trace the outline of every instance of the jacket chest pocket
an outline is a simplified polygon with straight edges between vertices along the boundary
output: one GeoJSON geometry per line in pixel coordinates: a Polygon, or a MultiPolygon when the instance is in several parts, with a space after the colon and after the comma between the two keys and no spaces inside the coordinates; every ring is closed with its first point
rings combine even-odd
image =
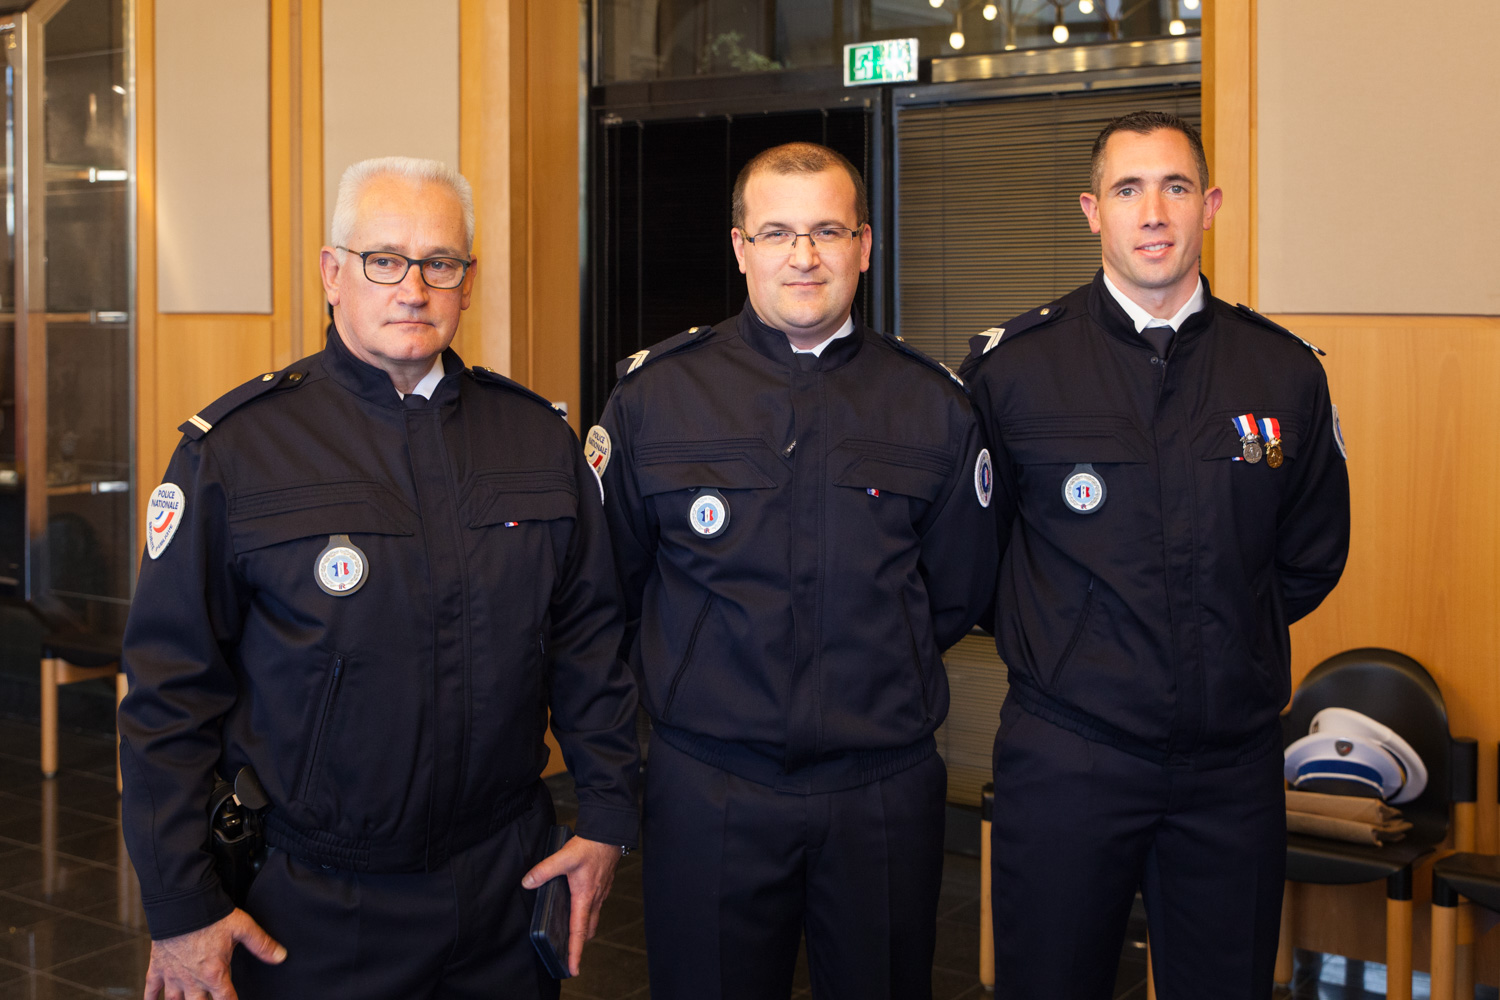
{"type": "Polygon", "coordinates": [[[1103,524],[1118,531],[1130,510],[1154,509],[1160,498],[1149,470],[1152,451],[1144,436],[1126,418],[1106,415],[1082,416],[1070,414],[1054,418],[1033,418],[1002,427],[1004,442],[1013,463],[1019,468],[1018,481],[1023,507],[1031,519],[1065,523],[1082,531],[1098,531],[1103,524]]]}
{"type": "Polygon", "coordinates": [[[712,542],[719,534],[748,537],[747,524],[756,524],[765,499],[789,475],[784,461],[760,439],[733,439],[720,441],[653,443],[636,448],[636,476],[641,496],[651,501],[663,538],[675,538],[692,544],[712,542]],[[713,503],[702,499],[711,492],[721,494],[713,503]]]}
{"type": "Polygon", "coordinates": [[[498,559],[511,567],[522,566],[533,576],[542,565],[550,566],[554,578],[565,559],[567,545],[578,514],[578,495],[575,481],[565,472],[555,469],[532,469],[479,474],[467,490],[461,505],[461,517],[469,529],[471,553],[485,560],[498,559]]]}
{"type": "Polygon", "coordinates": [[[868,440],[849,440],[834,449],[829,455],[829,472],[835,489],[832,494],[834,516],[870,516],[882,527],[912,537],[934,503],[938,503],[953,468],[953,457],[939,450],[868,440]]]}
{"type": "Polygon", "coordinates": [[[326,575],[337,583],[339,572],[358,572],[360,586],[368,579],[379,580],[385,553],[366,551],[382,548],[381,539],[414,535],[417,526],[415,514],[385,486],[368,480],[307,484],[237,494],[231,499],[228,518],[231,543],[247,581],[253,586],[273,592],[282,600],[295,600],[319,594],[319,554],[335,546],[336,536],[347,536],[356,553],[345,567],[329,569],[326,575]]]}
{"type": "Polygon", "coordinates": [[[1256,433],[1261,436],[1259,460],[1250,463],[1245,456],[1246,447],[1232,421],[1237,414],[1226,411],[1210,418],[1195,439],[1195,452],[1200,460],[1203,495],[1218,498],[1221,505],[1227,497],[1237,519],[1248,518],[1250,524],[1266,518],[1273,526],[1281,499],[1297,472],[1297,460],[1302,434],[1301,423],[1279,418],[1280,439],[1276,448],[1271,448],[1260,427],[1256,433]]]}

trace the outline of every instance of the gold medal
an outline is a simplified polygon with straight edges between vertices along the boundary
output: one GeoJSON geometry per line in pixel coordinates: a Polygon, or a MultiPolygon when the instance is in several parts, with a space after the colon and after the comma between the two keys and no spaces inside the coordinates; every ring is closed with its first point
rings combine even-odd
{"type": "Polygon", "coordinates": [[[1266,443],[1265,452],[1266,461],[1268,466],[1273,469],[1280,468],[1283,463],[1283,454],[1280,439],[1271,439],[1266,443]]]}

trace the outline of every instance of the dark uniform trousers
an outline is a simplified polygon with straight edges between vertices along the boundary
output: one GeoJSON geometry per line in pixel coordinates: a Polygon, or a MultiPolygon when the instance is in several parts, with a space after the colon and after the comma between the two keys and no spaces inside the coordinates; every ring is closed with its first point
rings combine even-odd
{"type": "Polygon", "coordinates": [[[240,948],[236,952],[231,977],[241,1000],[419,1000],[556,1000],[560,984],[543,969],[528,936],[535,893],[520,888],[521,877],[545,855],[546,836],[555,816],[546,787],[541,782],[533,806],[490,839],[454,855],[430,873],[362,874],[306,862],[275,848],[251,888],[246,909],[271,936],[289,948],[282,965],[264,965],[240,948]]]}
{"type": "Polygon", "coordinates": [[[1004,1000],[1110,1000],[1129,914],[1136,889],[1142,892],[1147,916],[1157,997],[1161,1000],[1263,1000],[1271,993],[1285,871],[1285,803],[1279,740],[1247,761],[1202,771],[1159,764],[1086,738],[1018,708],[1013,699],[1005,704],[993,759],[996,780],[992,835],[992,879],[997,998],[1004,1000]]]}
{"type": "Polygon", "coordinates": [[[919,1000],[930,997],[938,898],[941,880],[947,769],[936,753],[894,775],[841,791],[807,794],[782,792],[710,766],[656,738],[651,747],[644,814],[645,917],[653,1000],[769,1000],[790,995],[801,936],[805,929],[812,991],[821,1000],[919,1000]]]}

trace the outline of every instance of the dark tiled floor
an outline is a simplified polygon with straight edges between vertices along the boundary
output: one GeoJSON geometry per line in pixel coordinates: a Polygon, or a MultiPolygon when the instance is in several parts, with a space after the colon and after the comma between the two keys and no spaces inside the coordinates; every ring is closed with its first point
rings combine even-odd
{"type": "MultiPolygon", "coordinates": [[[[61,748],[62,770],[54,781],[42,781],[38,765],[38,732],[35,726],[0,718],[0,1000],[80,1000],[84,998],[140,996],[149,950],[136,882],[120,838],[118,803],[113,787],[114,749],[108,740],[64,733],[61,748]]],[[[587,947],[582,975],[563,984],[563,996],[572,1000],[615,1000],[648,998],[639,855],[624,860],[602,914],[598,938],[587,947]]],[[[977,859],[948,853],[940,902],[938,943],[933,978],[935,1000],[987,997],[977,980],[979,891],[977,859]]],[[[1294,992],[1277,991],[1281,1000],[1370,1000],[1384,995],[1384,966],[1300,953],[1294,992]]],[[[1121,959],[1116,986],[1116,1000],[1143,1000],[1145,993],[1141,922],[1138,912],[1121,959]]],[[[573,810],[566,779],[553,782],[561,818],[569,819],[573,810]]],[[[794,998],[810,997],[805,962],[799,962],[794,998]]],[[[1418,975],[1413,1000],[1428,998],[1427,977],[1418,975]]],[[[1492,989],[1481,993],[1482,1000],[1500,1000],[1492,989]]]]}

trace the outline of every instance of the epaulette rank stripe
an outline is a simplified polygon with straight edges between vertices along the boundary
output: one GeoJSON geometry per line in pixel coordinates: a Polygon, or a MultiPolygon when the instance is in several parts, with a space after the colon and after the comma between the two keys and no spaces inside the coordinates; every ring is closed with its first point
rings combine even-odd
{"type": "Polygon", "coordinates": [[[638,351],[617,363],[616,374],[618,379],[622,379],[636,371],[649,362],[653,363],[661,358],[702,339],[714,331],[710,324],[692,327],[649,348],[638,351]]]}
{"type": "Polygon", "coordinates": [[[903,338],[895,334],[881,333],[885,340],[898,352],[907,356],[929,368],[944,373],[958,386],[967,393],[967,387],[963,379],[951,368],[947,364],[928,355],[907,343],[903,338]]]}
{"type": "Polygon", "coordinates": [[[249,402],[287,383],[294,385],[301,384],[307,372],[282,370],[282,372],[269,372],[239,386],[221,396],[198,413],[191,416],[177,428],[189,438],[195,440],[200,439],[227,415],[249,402]]]}

